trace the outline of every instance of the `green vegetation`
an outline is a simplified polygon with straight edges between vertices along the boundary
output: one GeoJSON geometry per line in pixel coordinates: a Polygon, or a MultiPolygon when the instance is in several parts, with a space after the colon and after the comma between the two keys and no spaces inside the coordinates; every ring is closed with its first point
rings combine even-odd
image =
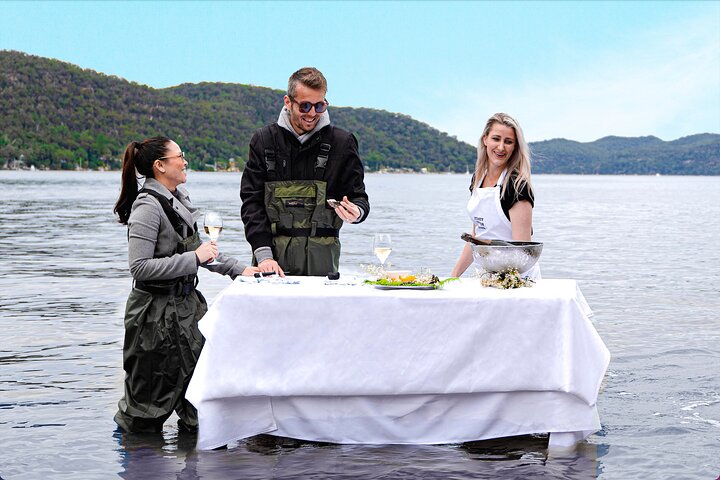
{"type": "MultiPolygon", "coordinates": [[[[283,91],[246,85],[217,83],[186,84],[164,89],[156,89],[59,61],[12,51],[0,51],[0,167],[11,168],[72,169],[119,169],[123,149],[130,141],[160,134],[173,138],[187,151],[191,169],[242,169],[247,158],[250,137],[257,128],[276,120],[282,104],[283,91]]],[[[530,144],[535,154],[534,173],[720,174],[720,134],[703,134],[666,142],[653,137],[633,138],[608,137],[591,143],[580,143],[561,139],[530,144]]],[[[476,148],[405,115],[364,108],[333,107],[331,111],[333,123],[354,133],[359,139],[361,156],[369,170],[394,169],[409,171],[463,172],[474,165],[476,148]]]]}
{"type": "Polygon", "coordinates": [[[653,136],[645,137],[627,138],[611,136],[587,143],[581,143],[563,139],[555,139],[531,144],[533,155],[533,173],[589,174],[652,174],[675,175],[720,175],[720,134],[698,134],[667,142],[653,136]]]}
{"type": "MultiPolygon", "coordinates": [[[[242,168],[247,157],[250,138],[256,129],[277,119],[285,92],[265,88],[236,84],[210,83],[186,84],[164,89],[156,89],[61,62],[17,52],[1,51],[0,59],[0,164],[31,166],[54,169],[99,168],[118,169],[125,146],[131,141],[159,134],[173,138],[187,151],[191,168],[196,170],[242,168]]],[[[393,168],[464,171],[475,154],[472,147],[408,117],[375,110],[333,107],[331,111],[333,123],[355,133],[359,138],[361,155],[370,169],[393,168]]]]}

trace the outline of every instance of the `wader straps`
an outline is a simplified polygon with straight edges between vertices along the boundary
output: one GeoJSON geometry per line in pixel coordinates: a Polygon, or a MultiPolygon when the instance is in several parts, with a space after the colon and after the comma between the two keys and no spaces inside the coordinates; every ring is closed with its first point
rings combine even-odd
{"type": "Polygon", "coordinates": [[[261,135],[264,151],[264,158],[267,174],[268,181],[273,181],[277,180],[276,154],[274,132],[271,132],[272,126],[269,126],[261,129],[261,135]]]}
{"type": "MultiPolygon", "coordinates": [[[[153,190],[143,188],[137,193],[146,193],[156,198],[160,204],[166,216],[172,225],[174,229],[183,239],[175,248],[175,253],[184,253],[188,248],[182,243],[189,238],[197,237],[196,241],[199,243],[199,239],[196,222],[193,226],[192,235],[188,236],[188,227],[178,214],[172,207],[172,200],[153,190]]],[[[176,296],[186,296],[197,286],[198,280],[197,275],[188,275],[166,282],[147,282],[135,281],[135,287],[150,293],[165,294],[173,294],[176,296]]]]}
{"type": "Polygon", "coordinates": [[[331,143],[334,138],[334,126],[330,125],[325,134],[320,134],[326,136],[327,143],[322,142],[323,138],[320,138],[319,152],[315,162],[314,175],[314,180],[323,180],[326,166],[331,148],[331,143]]]}
{"type": "Polygon", "coordinates": [[[198,278],[195,274],[190,276],[178,279],[171,283],[167,282],[147,282],[136,280],[134,286],[134,288],[148,292],[148,293],[164,295],[172,295],[177,297],[190,295],[188,294],[195,290],[198,284],[198,278]]]}
{"type": "Polygon", "coordinates": [[[137,193],[146,193],[156,198],[160,204],[165,214],[172,225],[176,232],[184,237],[185,233],[184,229],[185,225],[177,213],[172,207],[171,201],[161,194],[153,190],[143,188],[137,193]]]}
{"type": "Polygon", "coordinates": [[[280,235],[294,237],[339,237],[339,229],[316,227],[318,228],[287,228],[277,227],[275,234],[280,235]]]}
{"type": "Polygon", "coordinates": [[[320,151],[317,157],[315,165],[315,180],[322,180],[324,176],[325,169],[328,159],[331,148],[331,144],[327,143],[320,143],[320,151]]]}

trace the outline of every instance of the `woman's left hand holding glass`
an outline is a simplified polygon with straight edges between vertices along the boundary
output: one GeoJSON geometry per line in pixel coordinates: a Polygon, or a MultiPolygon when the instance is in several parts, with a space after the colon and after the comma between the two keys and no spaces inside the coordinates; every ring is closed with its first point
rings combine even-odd
{"type": "Polygon", "coordinates": [[[210,262],[216,258],[219,254],[217,246],[210,241],[201,244],[195,251],[197,257],[201,264],[206,264],[204,263],[210,262]]]}

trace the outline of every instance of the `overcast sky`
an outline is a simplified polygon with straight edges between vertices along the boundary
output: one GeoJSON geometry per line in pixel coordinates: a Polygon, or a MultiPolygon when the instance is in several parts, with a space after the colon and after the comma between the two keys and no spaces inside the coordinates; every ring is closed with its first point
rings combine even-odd
{"type": "Polygon", "coordinates": [[[1,2],[0,7],[0,48],[53,58],[157,88],[199,81],[243,83],[285,89],[288,76],[296,69],[310,64],[321,69],[329,81],[328,99],[332,105],[375,108],[406,114],[474,145],[488,116],[502,110],[518,118],[530,142],[560,137],[589,142],[608,135],[631,136],[654,135],[666,140],[703,132],[720,133],[720,1],[605,2],[410,2],[1,2]]]}

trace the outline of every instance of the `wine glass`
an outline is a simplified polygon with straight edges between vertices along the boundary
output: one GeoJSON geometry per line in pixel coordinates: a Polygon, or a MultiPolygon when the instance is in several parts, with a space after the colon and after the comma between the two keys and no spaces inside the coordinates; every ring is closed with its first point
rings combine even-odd
{"type": "MultiPolygon", "coordinates": [[[[204,229],[205,233],[209,236],[211,241],[216,242],[218,239],[223,228],[223,221],[221,216],[219,213],[210,211],[205,213],[204,220],[204,229]]],[[[218,261],[215,258],[206,265],[219,265],[223,263],[218,261]]]]}
{"type": "Polygon", "coordinates": [[[391,238],[389,234],[375,234],[373,242],[373,252],[379,260],[384,269],[385,262],[390,254],[392,250],[391,242],[391,238]]]}

